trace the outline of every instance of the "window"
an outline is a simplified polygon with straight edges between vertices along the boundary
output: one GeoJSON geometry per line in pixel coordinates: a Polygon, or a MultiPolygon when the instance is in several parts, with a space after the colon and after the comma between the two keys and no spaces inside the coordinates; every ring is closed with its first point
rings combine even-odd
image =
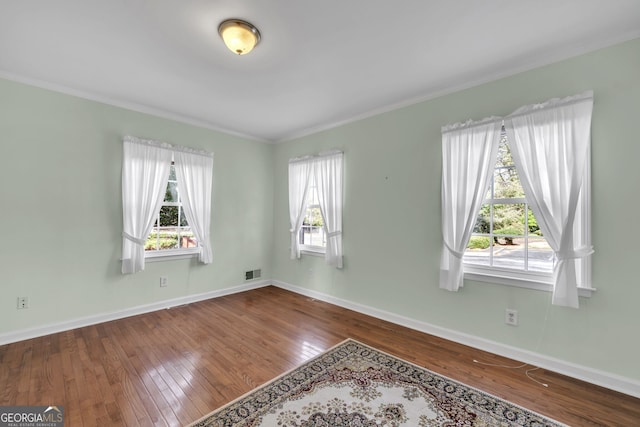
{"type": "Polygon", "coordinates": [[[132,274],[144,270],[146,260],[156,260],[197,255],[202,264],[211,264],[213,257],[210,236],[213,153],[172,145],[162,142],[126,136],[123,143],[122,191],[123,209],[122,274],[132,274]]]}
{"type": "Polygon", "coordinates": [[[324,253],[326,248],[326,236],[324,226],[324,221],[322,215],[318,198],[317,188],[315,184],[315,179],[311,176],[308,191],[308,203],[299,236],[300,248],[304,251],[324,253]]]}
{"type": "Polygon", "coordinates": [[[187,221],[180,197],[180,190],[177,179],[174,162],[172,162],[169,173],[169,177],[163,201],[159,211],[155,217],[155,221],[150,233],[145,242],[145,257],[151,257],[195,253],[199,251],[197,241],[187,221]]]}
{"type": "Polygon", "coordinates": [[[342,243],[342,212],[343,152],[333,151],[328,153],[289,160],[289,199],[290,235],[291,239],[290,254],[290,259],[299,259],[303,251],[323,253],[327,264],[337,268],[342,268],[343,264],[342,243]]]}
{"type": "Polygon", "coordinates": [[[590,150],[593,91],[523,107],[503,118],[495,117],[444,126],[442,130],[442,222],[443,246],[440,264],[440,288],[458,292],[466,278],[553,291],[552,304],[579,308],[579,295],[589,296],[591,292],[591,255],[594,251],[591,241],[590,206],[590,150]]]}
{"type": "Polygon", "coordinates": [[[518,276],[535,280],[550,279],[553,269],[554,253],[544,237],[525,196],[511,152],[504,126],[501,133],[497,159],[486,196],[480,208],[472,234],[463,257],[466,272],[490,275],[492,271],[508,270],[513,273],[518,272],[518,276]]]}

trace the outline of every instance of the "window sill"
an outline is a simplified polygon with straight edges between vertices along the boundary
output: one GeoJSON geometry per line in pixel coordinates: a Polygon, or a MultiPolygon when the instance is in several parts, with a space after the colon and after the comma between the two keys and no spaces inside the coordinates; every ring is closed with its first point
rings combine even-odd
{"type": "MultiPolygon", "coordinates": [[[[551,274],[539,273],[527,273],[526,275],[506,270],[484,270],[477,268],[464,266],[464,279],[470,280],[517,287],[549,292],[553,292],[552,278],[551,274]]],[[[578,296],[590,298],[596,290],[595,288],[578,287],[578,296]]]]}
{"type": "Polygon", "coordinates": [[[199,255],[202,249],[198,248],[192,248],[194,249],[176,250],[167,250],[163,251],[145,252],[145,262],[156,262],[176,260],[186,259],[195,257],[199,255]]]}
{"type": "Polygon", "coordinates": [[[325,255],[325,248],[319,247],[305,246],[300,248],[301,252],[301,254],[306,255],[308,255],[320,257],[324,257],[325,255]]]}

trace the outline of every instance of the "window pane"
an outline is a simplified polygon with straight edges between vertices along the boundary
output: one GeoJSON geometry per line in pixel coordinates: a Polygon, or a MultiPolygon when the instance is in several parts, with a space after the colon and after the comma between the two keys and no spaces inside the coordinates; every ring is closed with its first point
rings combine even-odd
{"type": "Polygon", "coordinates": [[[312,226],[311,228],[310,226],[310,245],[314,246],[318,246],[318,232],[317,227],[312,226]]]}
{"type": "Polygon", "coordinates": [[[319,227],[310,225],[303,225],[301,229],[300,239],[300,243],[304,245],[313,246],[318,246],[322,247],[326,246],[325,235],[323,227],[319,227]]]}
{"type": "Polygon", "coordinates": [[[311,228],[311,245],[324,247],[326,245],[325,238],[324,228],[315,226],[311,228]]]}
{"type": "Polygon", "coordinates": [[[182,228],[181,230],[180,241],[180,248],[188,248],[197,247],[197,241],[193,233],[190,228],[182,228]]]}
{"type": "Polygon", "coordinates": [[[178,248],[178,228],[161,228],[160,231],[159,245],[159,249],[162,250],[178,248]]]}
{"type": "Polygon", "coordinates": [[[180,226],[183,227],[188,227],[189,225],[188,223],[183,209],[181,209],[180,212],[180,226]]]}
{"type": "Polygon", "coordinates": [[[304,245],[311,245],[311,226],[307,225],[303,225],[300,232],[301,233],[300,238],[300,243],[304,245]]]}
{"type": "MultiPolygon", "coordinates": [[[[494,234],[499,235],[520,236],[524,235],[525,209],[525,203],[516,203],[514,204],[493,204],[493,230],[494,234]]],[[[502,239],[501,244],[513,244],[512,239],[508,240],[502,239]]]]}
{"type": "Polygon", "coordinates": [[[197,241],[187,221],[181,206],[178,191],[174,166],[172,165],[170,171],[169,179],[165,193],[164,200],[166,204],[160,208],[160,210],[151,232],[146,241],[145,246],[145,251],[158,251],[174,249],[181,249],[194,248],[198,246],[197,241]]]}
{"type": "Polygon", "coordinates": [[[491,247],[493,243],[489,236],[472,236],[465,252],[463,262],[478,265],[490,266],[490,257],[491,247]]]}
{"type": "Polygon", "coordinates": [[[178,214],[179,210],[178,206],[162,206],[160,210],[160,227],[173,226],[178,226],[178,214]]]}
{"type": "Polygon", "coordinates": [[[320,209],[321,208],[315,207],[308,209],[307,213],[307,217],[310,225],[317,227],[321,227],[324,225],[320,209]]]}
{"type": "Polygon", "coordinates": [[[492,183],[490,183],[486,193],[485,200],[489,200],[492,199],[492,183]]]}
{"type": "Polygon", "coordinates": [[[319,206],[310,206],[307,210],[300,233],[300,243],[304,245],[324,247],[326,246],[323,224],[323,220],[319,206]]]}
{"type": "Polygon", "coordinates": [[[544,238],[531,236],[529,239],[528,262],[528,269],[532,271],[547,272],[552,272],[553,268],[553,264],[554,252],[544,238]]]}
{"type": "Polygon", "coordinates": [[[536,219],[531,209],[530,208],[528,209],[527,226],[530,234],[537,236],[543,236],[542,231],[539,227],[536,219]]]}
{"type": "Polygon", "coordinates": [[[145,243],[145,251],[153,250],[157,250],[158,244],[158,234],[157,229],[153,228],[145,243]]]}
{"type": "Polygon", "coordinates": [[[178,202],[177,183],[174,181],[169,181],[167,185],[167,188],[165,194],[164,201],[167,202],[178,202]]]}
{"type": "Polygon", "coordinates": [[[320,209],[318,206],[309,206],[307,210],[300,233],[300,243],[304,245],[320,247],[326,247],[326,241],[324,229],[324,225],[320,209]]]}
{"type": "Polygon", "coordinates": [[[490,212],[490,204],[483,204],[477,217],[475,227],[474,225],[473,233],[477,233],[490,234],[490,223],[491,219],[490,212]]]}
{"type": "Polygon", "coordinates": [[[552,272],[554,259],[553,252],[546,241],[531,210],[525,202],[524,190],[521,185],[506,138],[506,133],[502,132],[498,155],[485,202],[475,218],[473,234],[464,254],[464,263],[472,265],[548,273],[552,272]],[[497,199],[507,199],[502,203],[494,203],[497,199]]]}
{"type": "Polygon", "coordinates": [[[506,132],[503,126],[502,130],[501,137],[498,149],[498,154],[497,167],[506,166],[510,166],[514,165],[514,164],[509,144],[508,144],[506,132]]]}
{"type": "Polygon", "coordinates": [[[510,244],[504,245],[497,245],[494,249],[493,266],[497,267],[522,270],[525,268],[524,260],[525,258],[525,247],[521,238],[512,238],[510,244]]]}
{"type": "Polygon", "coordinates": [[[515,198],[524,197],[524,192],[516,171],[515,166],[509,166],[507,167],[497,167],[494,171],[494,198],[515,198]]]}
{"type": "Polygon", "coordinates": [[[167,229],[163,228],[157,229],[157,228],[152,230],[145,244],[145,250],[163,250],[176,248],[178,245],[178,234],[176,230],[172,229],[167,229]]]}
{"type": "Polygon", "coordinates": [[[154,250],[152,251],[159,250],[193,248],[198,246],[197,240],[190,228],[174,227],[164,227],[160,228],[153,228],[145,243],[145,251],[154,250]]]}

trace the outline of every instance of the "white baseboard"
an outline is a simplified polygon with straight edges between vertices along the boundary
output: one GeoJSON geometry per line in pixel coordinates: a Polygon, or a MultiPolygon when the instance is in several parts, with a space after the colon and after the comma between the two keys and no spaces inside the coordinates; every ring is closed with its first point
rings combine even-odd
{"type": "Polygon", "coordinates": [[[70,330],[78,328],[146,313],[178,306],[222,296],[228,295],[262,287],[267,286],[272,282],[269,280],[261,280],[223,289],[171,299],[129,308],[112,312],[98,314],[47,325],[0,334],[0,345],[1,345],[70,330]]]}
{"type": "Polygon", "coordinates": [[[438,326],[354,302],[338,298],[319,292],[280,281],[272,280],[272,285],[303,295],[323,301],[419,331],[455,342],[533,365],[574,378],[629,395],[640,398],[640,381],[631,379],[614,374],[587,367],[533,352],[438,326]]]}
{"type": "Polygon", "coordinates": [[[261,280],[232,287],[134,307],[113,312],[104,313],[43,326],[0,334],[0,345],[6,344],[78,328],[187,304],[259,288],[271,285],[323,301],[442,338],[516,360],[524,362],[619,392],[640,398],[640,382],[614,374],[598,370],[496,342],[427,323],[375,308],[276,280],[261,280]]]}

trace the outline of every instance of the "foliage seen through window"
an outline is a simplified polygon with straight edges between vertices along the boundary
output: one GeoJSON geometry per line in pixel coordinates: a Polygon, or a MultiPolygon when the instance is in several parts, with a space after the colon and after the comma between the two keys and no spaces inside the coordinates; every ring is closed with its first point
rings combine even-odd
{"type": "Polygon", "coordinates": [[[498,156],[487,194],[477,218],[473,233],[464,256],[464,263],[480,266],[505,268],[526,271],[551,272],[553,267],[553,252],[546,241],[528,204],[513,161],[506,135],[503,128],[498,151],[498,156]]]}
{"type": "Polygon", "coordinates": [[[164,200],[158,213],[152,230],[145,243],[145,251],[152,251],[175,250],[197,247],[197,242],[189,226],[183,210],[179,195],[179,189],[176,177],[175,168],[172,163],[170,170],[169,179],[165,193],[164,200]]]}

